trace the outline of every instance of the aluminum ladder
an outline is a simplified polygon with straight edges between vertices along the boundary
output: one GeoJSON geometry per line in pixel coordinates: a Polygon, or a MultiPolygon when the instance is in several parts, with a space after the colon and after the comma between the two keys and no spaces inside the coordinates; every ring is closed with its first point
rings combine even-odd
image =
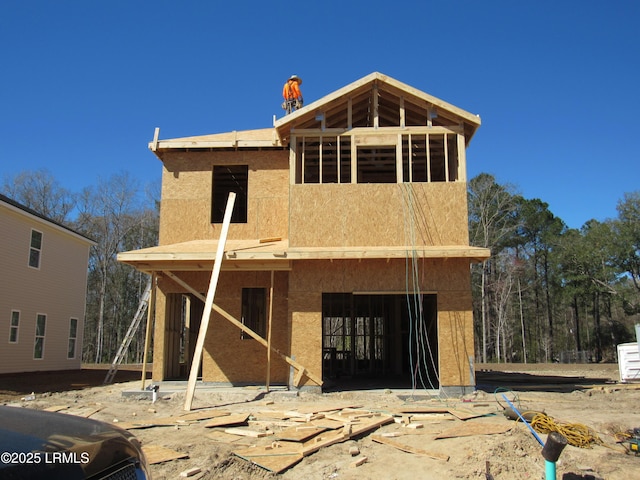
{"type": "Polygon", "coordinates": [[[107,374],[103,383],[104,385],[112,383],[119,366],[121,363],[134,336],[137,331],[141,321],[147,310],[149,302],[151,289],[151,277],[148,281],[142,296],[136,313],[130,324],[122,343],[119,348],[107,374]]]}

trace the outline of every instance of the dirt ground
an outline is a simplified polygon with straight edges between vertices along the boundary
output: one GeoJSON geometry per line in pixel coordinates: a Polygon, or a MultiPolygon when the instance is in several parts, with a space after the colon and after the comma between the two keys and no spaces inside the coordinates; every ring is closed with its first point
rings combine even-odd
{"type": "MultiPolygon", "coordinates": [[[[557,465],[558,479],[632,479],[640,469],[640,456],[625,453],[625,444],[616,443],[615,433],[640,427],[640,385],[619,385],[617,364],[579,365],[476,365],[478,387],[475,393],[462,398],[438,398],[423,390],[341,390],[320,395],[275,389],[267,393],[263,387],[196,389],[192,410],[195,414],[248,414],[247,422],[238,428],[266,435],[254,438],[225,432],[226,426],[209,428],[205,426],[209,420],[173,421],[167,425],[131,429],[146,448],[166,447],[186,457],[151,465],[153,479],[174,479],[190,469],[200,469],[191,479],[362,479],[544,479],[544,464],[540,444],[524,424],[505,418],[503,393],[522,412],[544,412],[557,424],[581,424],[589,428],[594,439],[586,449],[567,445],[557,465]],[[388,423],[306,455],[296,464],[276,474],[235,454],[253,445],[277,450],[283,443],[279,438],[285,430],[311,428],[306,420],[335,418],[340,415],[356,429],[358,422],[389,418],[388,423]],[[396,446],[376,441],[382,437],[394,442],[396,446]]],[[[155,405],[144,395],[123,396],[123,391],[141,389],[140,372],[121,368],[112,385],[101,386],[106,370],[100,366],[76,372],[0,376],[0,403],[39,409],[56,409],[126,426],[136,423],[154,423],[184,415],[185,391],[161,391],[155,405]]],[[[332,434],[328,429],[313,440],[318,442],[332,434]]],[[[543,442],[548,435],[538,434],[543,442]]]]}

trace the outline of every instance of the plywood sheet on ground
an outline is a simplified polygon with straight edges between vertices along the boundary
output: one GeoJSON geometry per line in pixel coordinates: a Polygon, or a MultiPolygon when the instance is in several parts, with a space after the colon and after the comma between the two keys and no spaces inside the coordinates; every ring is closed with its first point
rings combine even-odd
{"type": "Polygon", "coordinates": [[[288,428],[276,434],[276,436],[278,439],[290,441],[303,442],[327,430],[327,428],[310,425],[302,425],[288,428]]]}
{"type": "Polygon", "coordinates": [[[188,458],[188,455],[174,450],[166,447],[155,445],[147,445],[142,447],[143,452],[149,464],[156,464],[183,458],[188,458]]]}
{"type": "Polygon", "coordinates": [[[295,442],[275,442],[267,446],[257,446],[236,450],[232,453],[239,457],[256,464],[266,469],[275,473],[279,473],[296,464],[303,459],[302,445],[295,442]]]}
{"type": "Polygon", "coordinates": [[[206,428],[210,428],[217,427],[234,425],[245,424],[250,414],[244,413],[240,413],[238,414],[229,414],[212,419],[203,425],[206,428]]]}
{"type": "Polygon", "coordinates": [[[508,423],[497,423],[479,422],[477,423],[465,423],[444,431],[435,437],[437,439],[451,438],[467,436],[499,434],[507,432],[513,428],[513,425],[508,423]]]}
{"type": "Polygon", "coordinates": [[[129,430],[134,429],[140,429],[163,426],[168,426],[183,425],[197,422],[203,420],[219,417],[224,417],[230,415],[230,411],[216,410],[209,410],[205,411],[188,413],[177,416],[167,417],[160,417],[148,419],[141,419],[129,422],[114,422],[115,425],[121,428],[129,430]]]}
{"type": "Polygon", "coordinates": [[[249,437],[241,437],[236,435],[228,434],[219,430],[215,430],[205,435],[208,439],[217,442],[231,444],[248,447],[254,445],[254,440],[249,437]]]}

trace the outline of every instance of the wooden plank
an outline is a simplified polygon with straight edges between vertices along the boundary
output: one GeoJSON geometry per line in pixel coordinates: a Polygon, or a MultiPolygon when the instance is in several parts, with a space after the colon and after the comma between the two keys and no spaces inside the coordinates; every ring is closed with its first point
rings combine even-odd
{"type": "Polygon", "coordinates": [[[272,331],[273,304],[274,288],[274,272],[272,269],[270,279],[269,302],[267,336],[267,363],[266,386],[266,391],[269,392],[270,383],[271,371],[272,331]]]}
{"type": "Polygon", "coordinates": [[[228,428],[224,430],[225,433],[234,435],[245,436],[249,437],[256,438],[264,437],[268,435],[268,433],[263,431],[258,431],[242,428],[228,428]]]}
{"type": "Polygon", "coordinates": [[[245,413],[240,413],[238,414],[233,414],[221,417],[215,418],[204,424],[204,428],[211,428],[225,426],[242,424],[246,423],[249,416],[249,414],[245,413]]]}
{"type": "Polygon", "coordinates": [[[174,450],[166,447],[155,445],[144,445],[142,449],[148,463],[151,464],[156,464],[183,458],[188,458],[188,455],[174,450]]]}
{"type": "Polygon", "coordinates": [[[374,435],[370,438],[375,442],[391,446],[399,450],[409,453],[421,455],[440,460],[448,461],[449,457],[448,455],[432,452],[418,448],[407,445],[387,437],[385,437],[378,435],[374,435]]]}
{"type": "Polygon", "coordinates": [[[213,303],[218,281],[228,232],[236,196],[235,192],[230,192],[228,198],[217,250],[213,269],[202,318],[190,372],[185,400],[184,410],[189,411],[191,410],[198,375],[202,358],[202,354],[212,310],[213,303]]]}
{"type": "Polygon", "coordinates": [[[459,419],[464,421],[465,420],[482,417],[494,412],[496,411],[491,412],[475,411],[471,411],[464,409],[460,409],[450,408],[449,413],[459,419]]]}
{"type": "Polygon", "coordinates": [[[154,134],[152,143],[150,145],[150,149],[154,152],[156,151],[158,147],[158,143],[160,128],[158,127],[156,127],[154,131],[154,134]]]}
{"type": "Polygon", "coordinates": [[[204,420],[221,417],[229,416],[231,412],[223,410],[203,410],[184,414],[174,417],[168,417],[171,418],[175,418],[178,423],[180,422],[195,421],[204,420]]]}
{"type": "MultiPolygon", "coordinates": [[[[147,321],[145,329],[145,341],[143,353],[143,360],[141,378],[141,390],[145,391],[146,375],[146,370],[148,359],[148,353],[151,336],[151,327],[153,323],[156,299],[156,292],[155,288],[156,282],[156,276],[154,272],[151,277],[151,285],[150,296],[147,307],[147,321]]],[[[157,138],[154,139],[157,144],[157,138]]],[[[156,133],[160,130],[156,129],[156,133]]]]}

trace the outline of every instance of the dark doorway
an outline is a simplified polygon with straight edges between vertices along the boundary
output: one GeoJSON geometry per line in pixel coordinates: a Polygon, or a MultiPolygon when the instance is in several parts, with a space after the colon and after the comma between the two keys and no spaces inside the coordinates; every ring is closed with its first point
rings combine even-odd
{"type": "Polygon", "coordinates": [[[437,296],[433,294],[371,294],[325,293],[323,297],[323,377],[331,383],[335,382],[367,380],[368,385],[435,389],[439,388],[437,340],[437,296]]]}
{"type": "MultiPolygon", "coordinates": [[[[165,380],[186,380],[189,376],[204,308],[204,302],[190,294],[167,294],[166,310],[170,313],[167,315],[164,368],[165,368],[165,380]]],[[[198,377],[202,376],[202,363],[200,363],[198,377]]]]}

